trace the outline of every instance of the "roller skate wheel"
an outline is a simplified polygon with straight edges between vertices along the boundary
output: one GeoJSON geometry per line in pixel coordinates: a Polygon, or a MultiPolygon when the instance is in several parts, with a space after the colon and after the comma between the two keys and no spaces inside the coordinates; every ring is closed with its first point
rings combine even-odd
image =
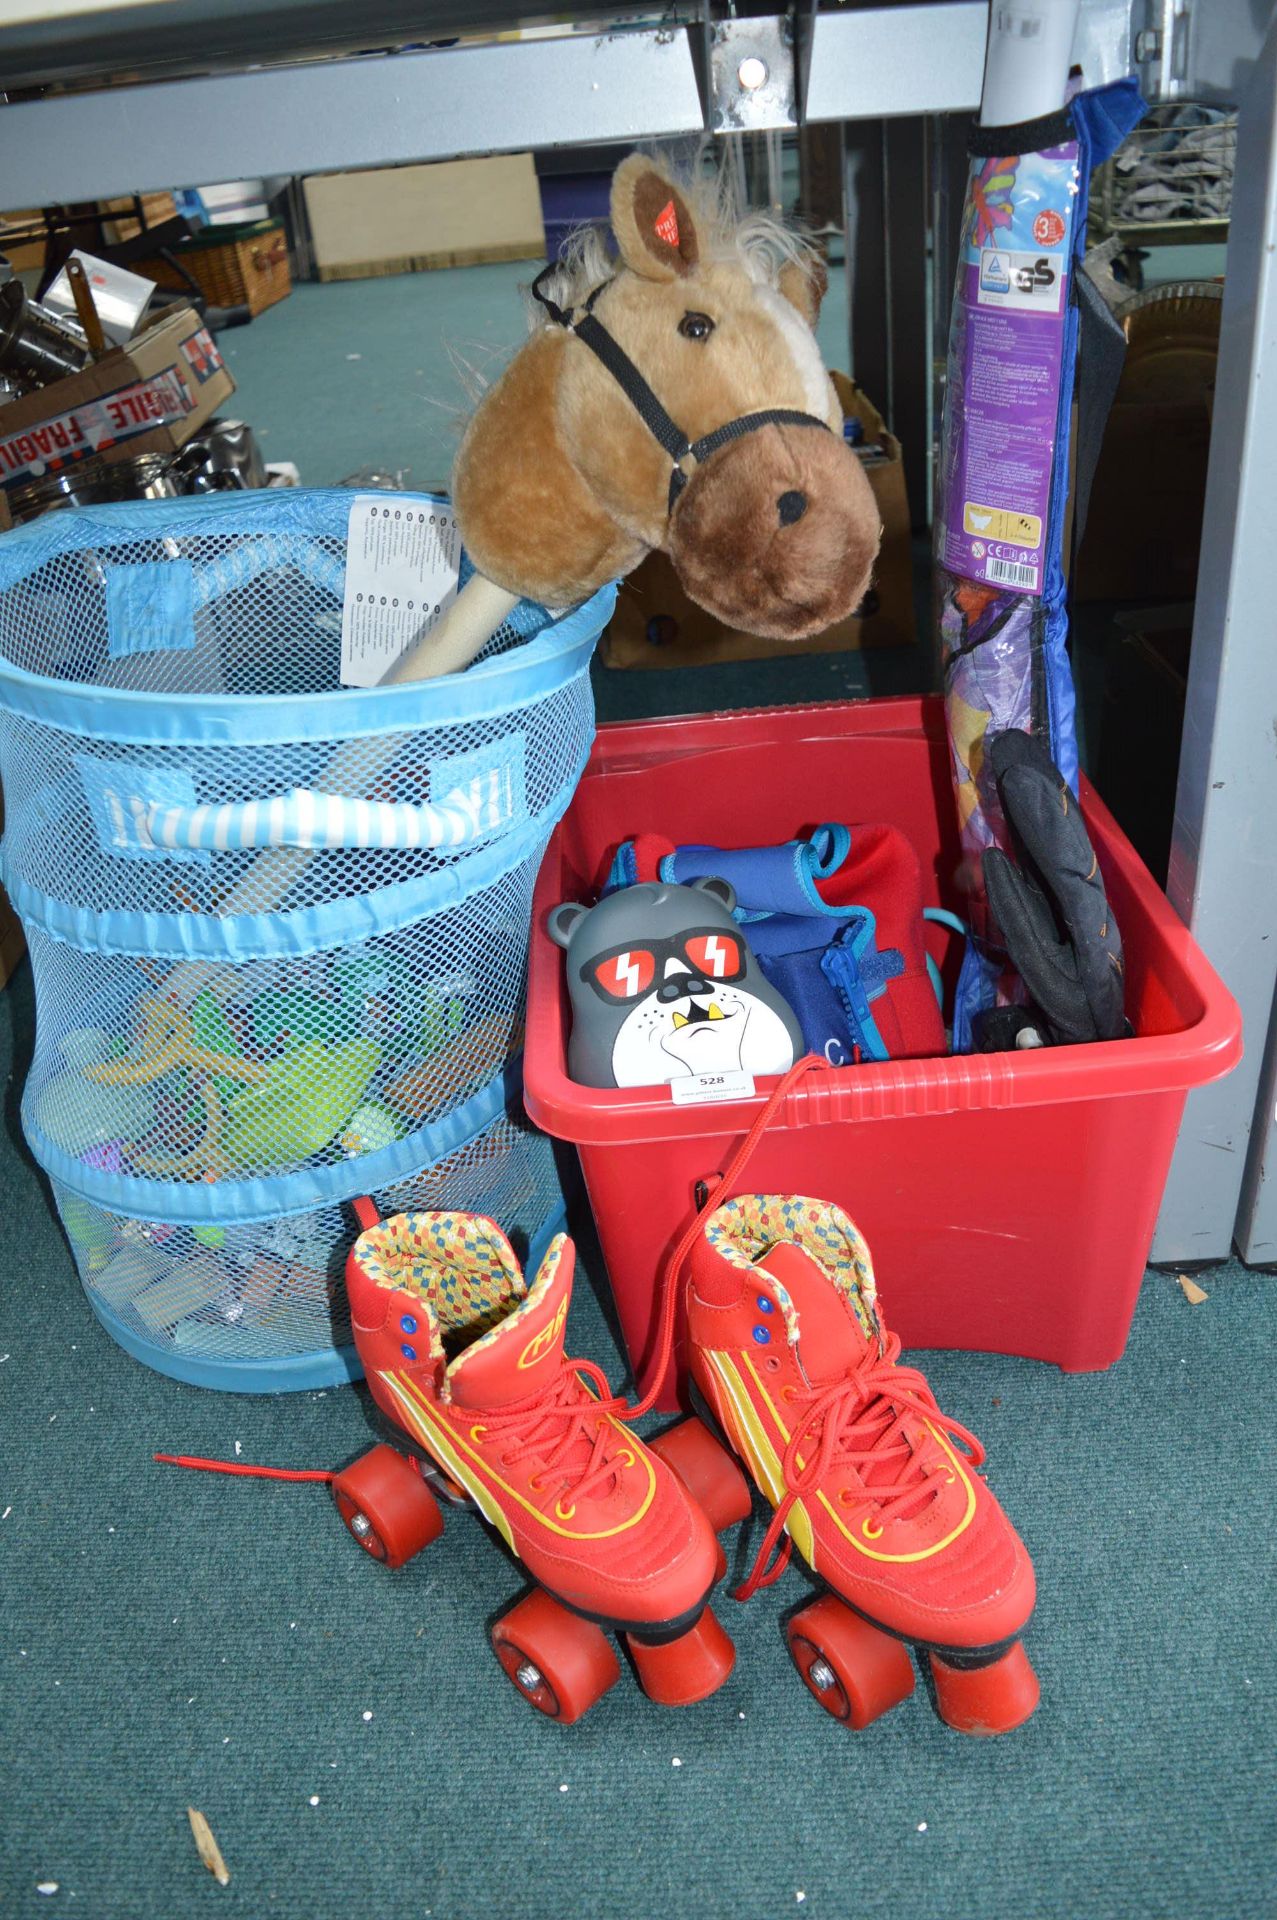
{"type": "Polygon", "coordinates": [[[735,1647],[709,1607],[705,1608],[696,1623],[676,1640],[656,1644],[633,1633],[625,1635],[645,1693],[658,1704],[676,1706],[693,1704],[711,1696],[728,1678],[735,1663],[735,1647]]]}
{"type": "Polygon", "coordinates": [[[956,1666],[932,1653],[930,1660],[940,1717],[955,1730],[976,1737],[992,1737],[1010,1731],[1026,1722],[1036,1709],[1040,1695],[1039,1683],[1020,1641],[996,1659],[981,1666],[956,1666]]]}
{"type": "Polygon", "coordinates": [[[752,1506],[750,1484],[733,1457],[698,1418],[687,1419],[650,1442],[651,1448],[675,1472],[706,1515],[717,1534],[747,1518],[752,1506]]]}
{"type": "Polygon", "coordinates": [[[411,1462],[388,1445],[377,1446],[336,1476],[332,1484],[332,1497],[350,1534],[367,1553],[391,1569],[402,1566],[441,1532],[444,1524],[436,1500],[411,1462]]]}
{"type": "Polygon", "coordinates": [[[612,1647],[599,1626],[572,1613],[551,1596],[538,1588],[512,1608],[492,1629],[492,1643],[500,1665],[523,1696],[543,1715],[567,1725],[576,1722],[620,1677],[620,1665],[612,1647]]]}
{"type": "Polygon", "coordinates": [[[910,1696],[915,1685],[913,1667],[904,1645],[852,1612],[834,1594],[826,1594],[789,1621],[786,1632],[792,1659],[810,1693],[833,1718],[860,1731],[910,1696]]]}

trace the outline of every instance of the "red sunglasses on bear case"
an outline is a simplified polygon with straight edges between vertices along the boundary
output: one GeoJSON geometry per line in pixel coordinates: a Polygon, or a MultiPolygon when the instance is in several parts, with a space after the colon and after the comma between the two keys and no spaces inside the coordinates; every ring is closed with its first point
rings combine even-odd
{"type": "MultiPolygon", "coordinates": [[[[592,959],[580,974],[606,1002],[633,1001],[648,992],[663,972],[665,962],[672,958],[682,963],[690,973],[708,983],[732,982],[741,979],[746,971],[744,943],[720,927],[688,931],[669,939],[656,939],[637,945],[632,944],[592,959]]],[[[679,975],[662,984],[670,989],[666,998],[682,997],[687,990],[687,975],[679,975]]]]}

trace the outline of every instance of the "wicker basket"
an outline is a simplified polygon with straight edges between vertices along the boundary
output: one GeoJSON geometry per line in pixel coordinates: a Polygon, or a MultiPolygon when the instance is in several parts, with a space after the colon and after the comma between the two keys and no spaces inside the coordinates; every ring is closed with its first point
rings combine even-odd
{"type": "MultiPolygon", "coordinates": [[[[291,279],[287,245],[281,220],[273,220],[240,227],[208,229],[183,246],[176,256],[213,305],[226,307],[246,304],[254,316],[291,293],[291,279]]],[[[160,286],[188,292],[190,288],[168,260],[155,258],[139,263],[135,270],[154,279],[160,286]]]]}

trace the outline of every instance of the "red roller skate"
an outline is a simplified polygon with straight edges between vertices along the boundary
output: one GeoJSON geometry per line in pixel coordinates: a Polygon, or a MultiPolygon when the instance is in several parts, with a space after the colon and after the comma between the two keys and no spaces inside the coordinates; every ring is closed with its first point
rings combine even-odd
{"type": "MultiPolygon", "coordinates": [[[[928,1653],[940,1715],[951,1727],[972,1734],[1004,1733],[1029,1718],[1038,1702],[1038,1684],[1019,1640],[1034,1607],[1035,1583],[1031,1560],[995,1498],[975,1471],[985,1457],[977,1438],[941,1412],[922,1374],[899,1364],[900,1342],[881,1322],[868,1248],[838,1207],[806,1198],[742,1195],[706,1216],[691,1248],[685,1291],[689,1369],[699,1400],[775,1510],[743,1597],[780,1576],[793,1544],[829,1590],[788,1624],[789,1650],[807,1686],[829,1713],[861,1728],[913,1692],[914,1675],[904,1642],[928,1653]],[[763,1570],[783,1533],[787,1535],[771,1568],[763,1570]]],[[[714,1518],[735,1470],[701,1422],[691,1421],[655,1442],[714,1518]]]]}
{"type": "Polygon", "coordinates": [[[620,1668],[604,1627],[624,1634],[646,1693],[663,1704],[685,1704],[707,1697],[728,1677],[734,1649],[706,1603],[721,1568],[712,1528],[676,1474],[623,1425],[601,1370],[563,1354],[574,1265],[573,1243],[558,1235],[529,1289],[506,1238],[491,1220],[446,1212],[420,1212],[366,1227],[348,1256],[347,1282],[355,1339],[374,1399],[406,1435],[422,1467],[383,1445],[334,1478],[333,1495],[351,1533],[374,1557],[399,1566],[441,1529],[440,1513],[422,1471],[469,1497],[539,1585],[494,1627],[492,1641],[504,1671],[539,1710],[562,1722],[573,1722],[618,1679],[620,1668]]]}

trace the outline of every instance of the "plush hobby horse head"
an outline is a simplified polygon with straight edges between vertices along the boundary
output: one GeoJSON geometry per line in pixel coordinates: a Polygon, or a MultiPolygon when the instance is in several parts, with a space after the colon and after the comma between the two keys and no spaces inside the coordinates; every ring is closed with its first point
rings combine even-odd
{"type": "Polygon", "coordinates": [[[635,153],[618,167],[611,191],[611,222],[620,258],[609,259],[598,236],[588,237],[562,267],[540,277],[535,331],[479,405],[459,450],[452,487],[465,544],[478,570],[498,586],[548,605],[572,604],[634,568],[652,548],[667,552],[689,597],[730,626],[774,638],[799,640],[852,613],[867,588],[882,529],[861,463],[843,441],[841,409],[812,332],[825,282],[823,264],[802,238],[763,215],[730,224],[654,160],[635,153]]]}

